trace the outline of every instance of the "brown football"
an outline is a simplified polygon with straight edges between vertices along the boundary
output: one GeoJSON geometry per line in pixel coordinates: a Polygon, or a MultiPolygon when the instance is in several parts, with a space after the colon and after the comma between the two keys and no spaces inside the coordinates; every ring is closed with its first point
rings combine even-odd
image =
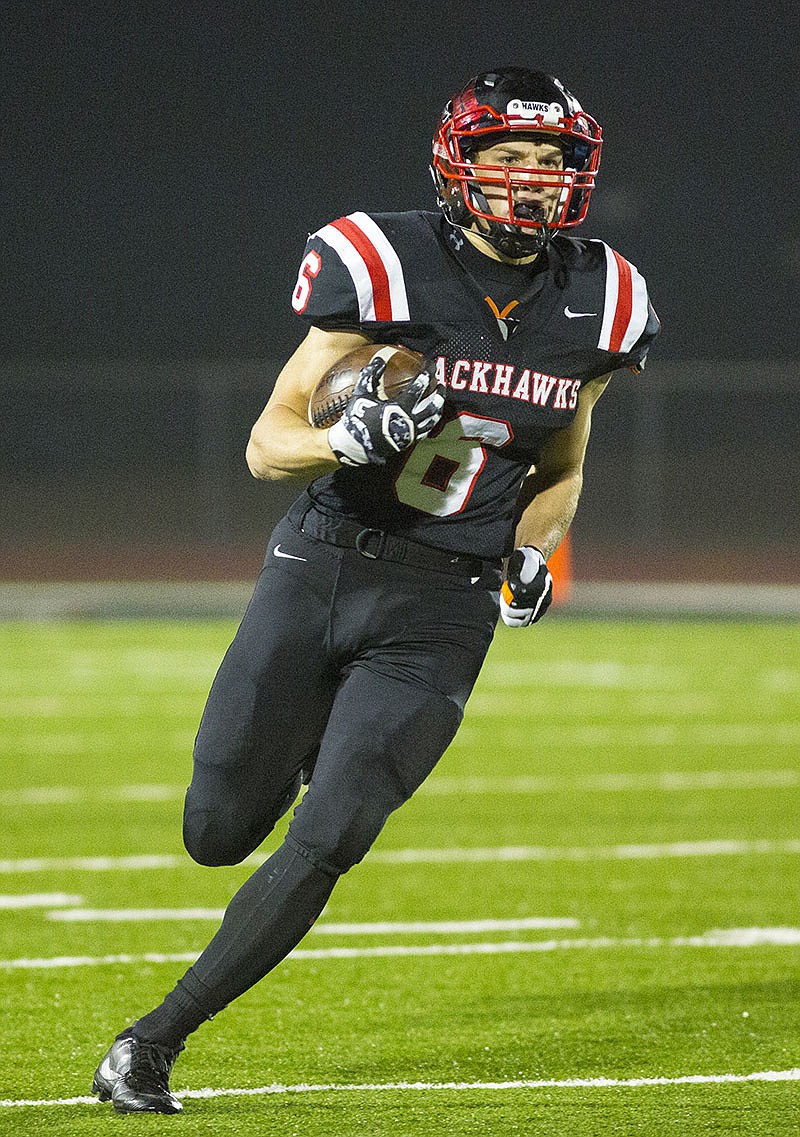
{"type": "MultiPolygon", "coordinates": [[[[379,398],[390,401],[403,391],[423,370],[425,359],[423,355],[400,345],[386,345],[366,344],[351,351],[333,365],[321,379],[312,393],[309,404],[308,415],[310,424],[318,428],[329,428],[340,418],[358,380],[361,369],[376,356],[386,359],[386,367],[378,387],[377,394],[379,398]]],[[[431,374],[428,391],[432,391],[436,384],[435,375],[431,374]]]]}

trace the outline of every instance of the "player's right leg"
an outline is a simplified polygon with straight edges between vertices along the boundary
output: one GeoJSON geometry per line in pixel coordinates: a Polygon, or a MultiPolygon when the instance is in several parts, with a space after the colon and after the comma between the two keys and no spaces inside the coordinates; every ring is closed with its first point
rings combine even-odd
{"type": "Polygon", "coordinates": [[[330,598],[334,590],[337,562],[329,547],[310,541],[283,521],[272,536],[263,568],[244,618],[213,682],[195,743],[192,781],[187,792],[184,811],[184,842],[191,856],[202,865],[237,864],[259,845],[296,798],[300,788],[302,770],[312,764],[335,694],[338,676],[326,653],[330,598]]]}

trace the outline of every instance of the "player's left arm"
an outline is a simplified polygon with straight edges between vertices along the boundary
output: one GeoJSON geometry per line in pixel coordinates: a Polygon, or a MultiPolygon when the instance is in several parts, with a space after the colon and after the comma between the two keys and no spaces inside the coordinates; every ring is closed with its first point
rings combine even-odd
{"type": "Polygon", "coordinates": [[[522,484],[514,546],[531,545],[537,547],[548,560],[563,539],[575,515],[583,483],[583,468],[590,432],[593,409],[611,378],[609,373],[587,383],[580,391],[576,415],[568,427],[555,433],[542,450],[539,460],[522,484]]]}
{"type": "Polygon", "coordinates": [[[501,590],[501,613],[504,623],[512,627],[528,626],[543,617],[552,600],[552,581],[546,563],[565,536],[575,514],[583,485],[583,468],[591,426],[592,411],[611,377],[609,373],[587,383],[580,391],[576,415],[569,426],[555,433],[542,450],[537,463],[523,482],[518,500],[515,550],[508,562],[506,577],[501,590]]]}

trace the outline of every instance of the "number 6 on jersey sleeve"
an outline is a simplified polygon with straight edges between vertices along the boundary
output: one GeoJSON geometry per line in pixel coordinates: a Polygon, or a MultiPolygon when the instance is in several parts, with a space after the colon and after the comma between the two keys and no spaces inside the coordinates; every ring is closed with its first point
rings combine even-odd
{"type": "Polygon", "coordinates": [[[302,314],[307,307],[313,285],[313,280],[320,272],[322,265],[321,257],[316,251],[312,250],[305,255],[300,267],[296,284],[292,296],[292,307],[297,314],[302,314]]]}
{"type": "Polygon", "coordinates": [[[507,444],[514,435],[507,422],[461,412],[438,432],[417,444],[394,482],[398,500],[423,512],[437,516],[447,516],[463,511],[486,461],[486,449],[484,444],[499,448],[507,444]]]}

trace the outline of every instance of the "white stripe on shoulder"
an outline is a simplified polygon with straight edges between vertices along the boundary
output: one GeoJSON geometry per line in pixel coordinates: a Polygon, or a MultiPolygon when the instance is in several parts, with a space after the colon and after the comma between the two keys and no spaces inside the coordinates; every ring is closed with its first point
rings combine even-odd
{"type": "Polygon", "coordinates": [[[383,231],[371,217],[361,210],[349,215],[349,219],[360,228],[376,249],[387,273],[389,285],[392,315],[392,319],[398,321],[407,321],[409,317],[409,306],[402,265],[397,253],[383,231]]]}
{"type": "Polygon", "coordinates": [[[625,353],[631,350],[645,329],[649,313],[649,308],[646,282],[635,266],[615,252],[604,241],[599,241],[604,250],[606,261],[606,274],[603,318],[597,347],[603,350],[625,353]],[[623,334],[619,337],[619,327],[614,338],[617,342],[612,345],[611,340],[618,309],[629,304],[631,308],[623,334]],[[625,282],[620,295],[620,273],[617,257],[624,261],[630,271],[630,282],[625,282]]]}
{"type": "Polygon", "coordinates": [[[329,223],[313,234],[331,247],[339,256],[349,273],[356,291],[359,308],[359,320],[364,321],[375,321],[373,287],[367,267],[360,254],[346,236],[329,223]]]}
{"type": "Polygon", "coordinates": [[[612,250],[605,242],[600,241],[605,253],[606,261],[605,295],[602,324],[597,347],[603,350],[609,350],[611,333],[616,312],[619,288],[619,275],[617,263],[612,250]]]}
{"type": "Polygon", "coordinates": [[[632,307],[630,320],[621,344],[620,350],[625,353],[630,351],[644,331],[647,324],[649,309],[647,289],[645,279],[634,266],[629,262],[632,278],[632,307]]]}

